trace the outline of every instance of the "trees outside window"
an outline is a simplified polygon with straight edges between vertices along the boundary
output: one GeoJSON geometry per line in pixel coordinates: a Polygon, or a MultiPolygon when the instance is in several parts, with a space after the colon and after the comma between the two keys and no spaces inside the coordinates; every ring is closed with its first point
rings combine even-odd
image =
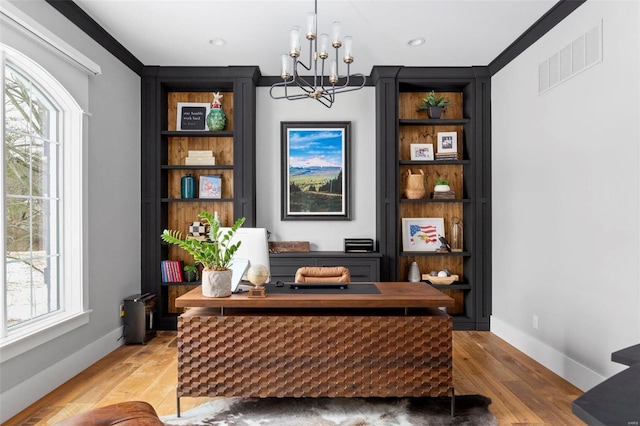
{"type": "Polygon", "coordinates": [[[60,109],[26,73],[8,62],[5,66],[4,90],[5,94],[5,214],[6,284],[5,288],[6,306],[6,326],[9,328],[59,309],[60,305],[58,275],[60,254],[57,242],[57,216],[59,198],[57,180],[57,162],[60,143],[58,134],[60,114],[60,109]]]}
{"type": "MultiPolygon", "coordinates": [[[[0,44],[0,55],[3,89],[2,93],[3,149],[0,154],[4,166],[0,175],[0,190],[4,205],[0,215],[3,230],[0,244],[5,254],[5,261],[1,264],[2,288],[0,310],[0,348],[4,349],[27,336],[77,317],[85,308],[85,285],[82,279],[83,262],[82,251],[82,111],[68,91],[49,73],[30,59],[10,47],[0,44]]],[[[14,356],[20,351],[14,350],[10,353],[14,356]]]]}

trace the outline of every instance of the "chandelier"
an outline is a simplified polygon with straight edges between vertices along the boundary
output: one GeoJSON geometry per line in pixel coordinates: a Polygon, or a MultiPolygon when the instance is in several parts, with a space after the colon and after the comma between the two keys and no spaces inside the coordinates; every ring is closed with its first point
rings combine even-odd
{"type": "Polygon", "coordinates": [[[350,66],[354,59],[352,49],[352,36],[344,36],[344,44],[340,37],[340,22],[333,22],[331,40],[328,34],[324,33],[317,37],[317,0],[315,0],[315,11],[307,14],[306,38],[309,42],[309,54],[308,65],[299,60],[301,52],[300,40],[301,30],[299,26],[293,26],[290,35],[290,48],[288,54],[283,54],[281,58],[281,77],[283,81],[272,85],[270,91],[270,96],[274,99],[283,99],[294,100],[311,98],[317,100],[329,109],[333,104],[336,94],[358,90],[365,86],[365,77],[361,74],[350,74],[350,66]],[[346,75],[339,75],[338,60],[341,46],[345,48],[342,60],[346,65],[346,75]],[[312,76],[302,77],[299,73],[299,67],[314,72],[312,76]],[[335,56],[327,67],[330,47],[335,49],[335,56]],[[351,79],[361,79],[358,84],[350,85],[351,79]],[[280,93],[274,95],[274,90],[280,93]]]}

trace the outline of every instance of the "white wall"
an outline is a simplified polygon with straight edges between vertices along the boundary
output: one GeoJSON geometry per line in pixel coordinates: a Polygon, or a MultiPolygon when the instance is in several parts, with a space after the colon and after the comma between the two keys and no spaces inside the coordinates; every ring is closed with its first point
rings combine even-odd
{"type": "Polygon", "coordinates": [[[609,361],[612,352],[640,342],[640,214],[639,139],[640,96],[639,33],[640,12],[638,1],[588,1],[492,78],[493,303],[492,331],[582,389],[587,389],[624,368],[609,361]],[[538,65],[603,20],[603,61],[543,94],[537,95],[538,65]],[[533,315],[539,317],[539,329],[533,327],[533,315]]]}
{"type": "Polygon", "coordinates": [[[256,153],[257,157],[257,226],[266,228],[272,232],[271,241],[310,241],[311,250],[334,251],[342,251],[344,237],[375,238],[375,205],[376,201],[375,184],[375,91],[374,87],[366,87],[358,91],[337,95],[335,104],[329,109],[315,101],[307,100],[290,101],[286,100],[273,100],[269,95],[269,88],[261,87],[257,89],[256,153]],[[281,220],[281,148],[280,125],[281,121],[351,121],[351,183],[352,221],[301,221],[281,220]]]}
{"type": "Polygon", "coordinates": [[[89,324],[17,357],[2,363],[0,379],[0,422],[6,420],[110,352],[122,343],[117,338],[123,333],[118,308],[123,299],[140,291],[140,171],[140,110],[140,77],[107,52],[43,0],[11,2],[99,65],[103,74],[90,77],[88,111],[93,115],[85,122],[88,126],[88,164],[86,169],[88,189],[88,235],[87,260],[90,318],[89,324]]]}

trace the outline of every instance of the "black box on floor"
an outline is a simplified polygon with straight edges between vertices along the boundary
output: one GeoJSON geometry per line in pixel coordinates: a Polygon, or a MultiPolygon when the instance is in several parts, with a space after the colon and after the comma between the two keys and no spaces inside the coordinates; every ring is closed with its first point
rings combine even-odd
{"type": "Polygon", "coordinates": [[[153,329],[153,319],[156,306],[156,295],[147,293],[134,295],[124,299],[124,335],[126,344],[145,344],[157,334],[153,329]]]}

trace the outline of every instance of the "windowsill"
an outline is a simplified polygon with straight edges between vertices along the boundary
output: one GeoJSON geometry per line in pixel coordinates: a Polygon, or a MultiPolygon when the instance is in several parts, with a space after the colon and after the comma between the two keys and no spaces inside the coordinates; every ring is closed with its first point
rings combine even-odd
{"type": "Polygon", "coordinates": [[[0,340],[0,364],[61,336],[88,323],[91,310],[86,311],[66,316],[56,316],[51,319],[52,323],[48,326],[43,327],[41,321],[37,327],[26,327],[18,332],[0,340]]]}

